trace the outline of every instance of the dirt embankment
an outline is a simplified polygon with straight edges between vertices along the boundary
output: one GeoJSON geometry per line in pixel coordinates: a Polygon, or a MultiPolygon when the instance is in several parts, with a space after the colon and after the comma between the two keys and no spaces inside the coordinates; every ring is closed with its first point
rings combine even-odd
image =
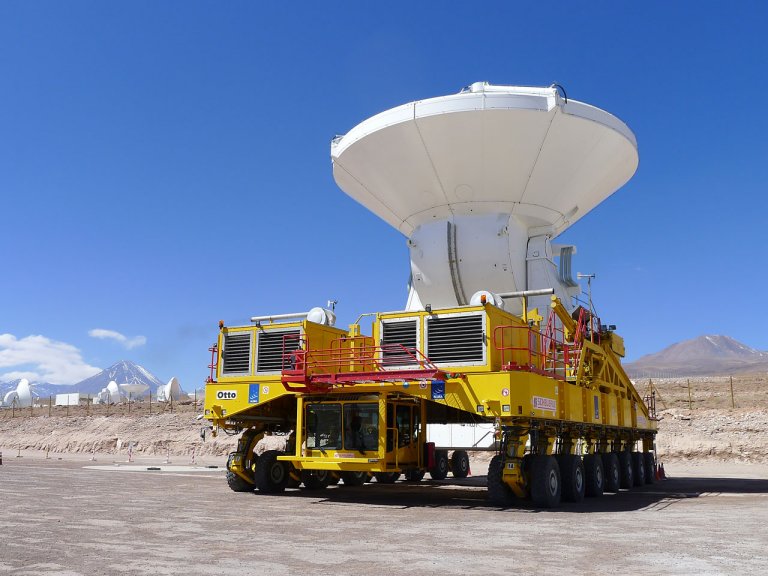
{"type": "Polygon", "coordinates": [[[56,453],[125,453],[130,445],[135,454],[152,455],[189,455],[194,450],[197,455],[222,455],[232,451],[236,443],[236,438],[221,434],[216,438],[206,435],[205,442],[201,437],[201,429],[206,425],[206,421],[197,419],[198,413],[188,407],[180,407],[172,412],[168,411],[150,414],[135,410],[130,414],[125,410],[113,410],[108,414],[104,411],[86,414],[72,410],[69,416],[63,415],[61,410],[51,415],[28,416],[23,413],[10,417],[7,413],[0,417],[0,449],[13,450],[41,450],[56,453]]]}
{"type": "MultiPolygon", "coordinates": [[[[172,410],[135,403],[129,413],[127,405],[108,407],[73,407],[69,409],[41,407],[19,411],[0,410],[0,450],[49,450],[54,453],[124,453],[130,445],[136,455],[190,455],[194,449],[196,455],[220,456],[232,451],[236,444],[236,438],[221,434],[215,439],[208,434],[204,442],[199,434],[207,421],[199,419],[200,405],[176,405],[172,410]]],[[[701,459],[758,463],[768,463],[768,378],[761,376],[733,378],[733,397],[729,378],[706,378],[657,380],[652,382],[660,418],[657,445],[660,457],[665,461],[701,459]]],[[[642,395],[649,391],[649,381],[636,383],[642,395]]]]}

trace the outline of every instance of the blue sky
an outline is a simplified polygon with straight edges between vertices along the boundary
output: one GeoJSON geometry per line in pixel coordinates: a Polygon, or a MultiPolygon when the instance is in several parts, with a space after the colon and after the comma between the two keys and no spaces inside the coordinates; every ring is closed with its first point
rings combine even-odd
{"type": "Polygon", "coordinates": [[[0,308],[0,380],[22,375],[70,384],[124,357],[140,363],[164,380],[176,375],[187,390],[203,383],[219,318],[236,325],[256,314],[301,311],[337,298],[339,323],[345,326],[363,312],[403,308],[409,267],[404,237],[341,193],[332,179],[329,140],[379,111],[416,99],[449,94],[474,81],[528,85],[562,84],[570,97],[604,108],[622,118],[637,135],[641,164],[633,180],[560,237],[579,246],[574,269],[598,274],[592,289],[597,310],[626,337],[629,360],[700,334],[724,333],[759,349],[768,349],[764,307],[768,158],[768,40],[768,5],[763,2],[590,2],[586,3],[350,2],[4,2],[0,3],[0,197],[2,201],[0,308]]]}

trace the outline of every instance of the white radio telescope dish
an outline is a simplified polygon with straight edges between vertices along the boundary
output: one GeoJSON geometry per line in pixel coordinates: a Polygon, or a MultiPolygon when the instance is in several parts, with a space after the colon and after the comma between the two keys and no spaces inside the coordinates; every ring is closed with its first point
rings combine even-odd
{"type": "MultiPolygon", "coordinates": [[[[334,179],[343,191],[408,237],[412,278],[408,309],[421,309],[426,304],[442,307],[468,304],[472,294],[481,290],[499,294],[553,287],[564,303],[569,304],[575,283],[567,279],[558,281],[553,259],[562,255],[561,248],[549,242],[631,179],[639,163],[635,135],[622,121],[604,110],[563,97],[556,87],[493,86],[479,81],[457,94],[408,103],[367,119],[331,143],[334,179]]],[[[573,247],[567,247],[568,271],[573,247]]]]}
{"type": "Polygon", "coordinates": [[[119,385],[120,390],[125,394],[129,394],[135,397],[141,395],[149,389],[148,385],[141,383],[124,383],[119,385]]]}
{"type": "Polygon", "coordinates": [[[33,393],[31,385],[28,380],[24,378],[19,381],[15,390],[12,390],[6,393],[3,399],[3,405],[8,406],[15,406],[19,408],[28,407],[32,405],[34,393],[33,393]]]}
{"type": "Polygon", "coordinates": [[[181,400],[183,395],[178,379],[176,377],[172,377],[167,384],[159,386],[157,392],[157,398],[159,402],[177,401],[181,400]]]}

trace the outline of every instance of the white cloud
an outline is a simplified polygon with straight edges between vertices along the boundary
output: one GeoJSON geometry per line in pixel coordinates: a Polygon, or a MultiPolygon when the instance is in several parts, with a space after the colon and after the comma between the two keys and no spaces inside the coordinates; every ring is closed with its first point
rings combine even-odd
{"type": "Polygon", "coordinates": [[[88,332],[89,336],[99,339],[111,339],[120,343],[129,350],[139,346],[146,344],[146,337],[141,335],[129,338],[119,332],[112,330],[96,328],[91,330],[88,332]]]}
{"type": "Polygon", "coordinates": [[[73,345],[52,340],[42,335],[32,335],[20,339],[11,334],[0,334],[0,369],[11,368],[8,372],[0,373],[0,381],[7,381],[22,378],[56,384],[74,384],[99,372],[99,368],[91,366],[84,361],[79,350],[73,345]]]}

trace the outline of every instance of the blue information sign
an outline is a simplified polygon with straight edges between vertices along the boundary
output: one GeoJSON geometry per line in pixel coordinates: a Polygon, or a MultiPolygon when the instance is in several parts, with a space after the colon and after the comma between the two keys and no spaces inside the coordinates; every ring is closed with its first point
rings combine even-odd
{"type": "Polygon", "coordinates": [[[445,381],[441,380],[432,380],[431,385],[431,396],[432,400],[445,400],[445,381]]]}

